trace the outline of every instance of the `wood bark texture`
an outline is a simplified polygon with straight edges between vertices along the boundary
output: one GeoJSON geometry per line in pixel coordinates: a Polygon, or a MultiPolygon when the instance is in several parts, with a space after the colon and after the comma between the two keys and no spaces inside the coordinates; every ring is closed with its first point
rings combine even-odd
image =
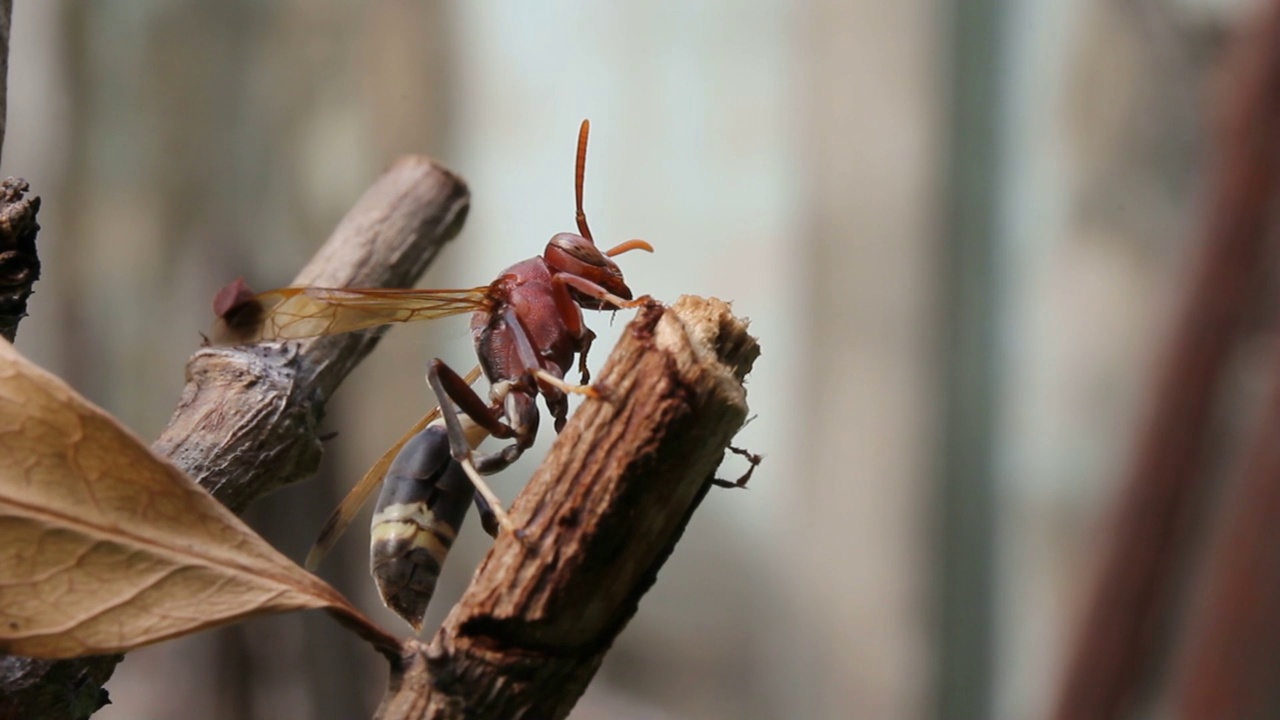
{"type": "MultiPolygon", "coordinates": [[[[172,420],[153,447],[202,484],[219,500],[239,514],[257,497],[314,474],[322,454],[318,431],[326,401],[351,369],[372,350],[382,333],[374,331],[276,345],[201,349],[187,362],[187,384],[172,420]]],[[[305,268],[295,277],[294,284],[325,286],[404,287],[414,283],[443,245],[460,230],[469,206],[469,193],[462,179],[425,157],[411,156],[400,159],[368,189],[305,268]]],[[[52,662],[10,656],[0,658],[0,718],[61,720],[87,717],[108,701],[103,685],[122,655],[52,662]]]]}
{"type": "MultiPolygon", "coordinates": [[[[377,716],[383,720],[564,718],[583,692],[616,637],[634,613],[712,482],[731,440],[748,415],[743,380],[759,353],[758,345],[723,301],[685,296],[669,308],[655,303],[641,309],[607,362],[598,381],[606,397],[585,401],[566,425],[548,457],[512,506],[513,519],[526,535],[524,541],[505,533],[498,538],[467,590],[429,646],[408,640],[403,667],[394,669],[389,689],[377,716]]],[[[732,492],[721,500],[740,501],[732,492]]]]}

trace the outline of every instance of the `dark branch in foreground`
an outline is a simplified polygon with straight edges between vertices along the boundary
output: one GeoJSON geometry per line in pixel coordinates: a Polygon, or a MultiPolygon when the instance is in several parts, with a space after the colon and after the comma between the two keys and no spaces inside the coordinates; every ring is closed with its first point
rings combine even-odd
{"type": "Polygon", "coordinates": [[[40,197],[24,197],[30,186],[24,179],[9,178],[0,183],[0,335],[12,343],[15,338],[18,324],[27,313],[27,302],[40,275],[40,265],[35,242],[39,227],[36,220],[40,205],[40,197]]]}
{"type": "MultiPolygon", "coordinates": [[[[328,398],[346,376],[375,346],[379,333],[354,333],[276,346],[245,348],[203,348],[187,362],[187,385],[173,417],[154,447],[236,512],[242,512],[251,501],[279,487],[314,475],[322,450],[317,431],[328,398]]],[[[469,194],[464,181],[424,157],[406,157],[397,162],[365,193],[293,283],[334,286],[401,287],[412,285],[445,243],[459,232],[469,206],[469,194]]],[[[104,684],[122,655],[52,662],[16,657],[0,657],[0,718],[57,720],[87,717],[107,702],[104,684]]]]}
{"type": "Polygon", "coordinates": [[[748,414],[743,380],[760,351],[756,341],[722,301],[685,296],[669,309],[656,304],[643,308],[629,325],[598,379],[608,399],[586,401],[570,420],[544,463],[513,505],[513,519],[527,534],[527,547],[508,534],[501,535],[430,646],[408,640],[403,668],[394,669],[389,689],[377,716],[383,720],[437,719],[564,718],[571,710],[673,549],[698,504],[712,486],[715,470],[748,414]]]}

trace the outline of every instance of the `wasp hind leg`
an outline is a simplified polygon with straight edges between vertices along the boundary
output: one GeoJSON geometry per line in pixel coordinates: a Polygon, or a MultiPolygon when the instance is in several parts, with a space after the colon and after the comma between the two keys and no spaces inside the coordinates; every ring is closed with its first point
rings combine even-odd
{"type": "Polygon", "coordinates": [[[493,508],[483,496],[478,492],[473,494],[473,500],[478,513],[479,514],[482,527],[488,535],[496,539],[501,528],[493,508]]]}
{"type": "Polygon", "coordinates": [[[511,464],[524,451],[515,430],[497,415],[458,374],[437,358],[430,363],[427,377],[428,383],[441,401],[440,407],[448,434],[451,454],[472,482],[475,491],[488,506],[497,527],[506,530],[523,542],[525,536],[515,525],[501,505],[501,501],[488,485],[477,466],[477,462],[489,473],[495,472],[511,464]],[[473,441],[464,422],[464,415],[479,431],[503,439],[517,437],[517,442],[492,455],[475,455],[473,447],[479,440],[473,441]]]}

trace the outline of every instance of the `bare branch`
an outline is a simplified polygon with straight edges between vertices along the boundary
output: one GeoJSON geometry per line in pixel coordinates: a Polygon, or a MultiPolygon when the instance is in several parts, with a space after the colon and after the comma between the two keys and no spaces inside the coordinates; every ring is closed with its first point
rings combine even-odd
{"type": "Polygon", "coordinates": [[[632,616],[712,482],[717,465],[748,414],[743,380],[760,349],[724,302],[685,296],[672,307],[647,306],[630,325],[601,373],[607,399],[586,402],[570,420],[547,459],[513,505],[513,519],[527,534],[527,546],[508,534],[501,535],[430,646],[408,642],[404,668],[395,671],[378,717],[387,720],[431,718],[561,718],[566,716],[595,673],[609,647],[632,616]]]}
{"type": "MultiPolygon", "coordinates": [[[[363,332],[311,339],[285,345],[273,344],[234,348],[206,348],[196,353],[187,365],[187,386],[172,421],[153,447],[199,481],[233,511],[240,512],[254,498],[315,473],[321,451],[317,431],[325,402],[348,372],[372,350],[382,333],[363,332]]],[[[364,194],[308,265],[296,277],[293,284],[335,287],[400,287],[412,285],[445,242],[459,232],[470,202],[466,186],[458,177],[422,157],[407,157],[398,162],[364,194]]]]}
{"type": "MultiPolygon", "coordinates": [[[[317,432],[326,401],[349,371],[376,345],[379,333],[354,333],[276,346],[201,349],[188,361],[186,387],[175,414],[153,448],[191,475],[234,511],[241,512],[252,500],[276,488],[314,474],[322,452],[317,432]]],[[[397,162],[365,193],[294,282],[314,285],[381,287],[412,285],[447,240],[459,232],[469,206],[469,193],[463,180],[424,157],[406,157],[397,162]]],[[[0,718],[84,718],[107,700],[102,687],[121,655],[52,663],[13,657],[0,658],[0,718]]]]}

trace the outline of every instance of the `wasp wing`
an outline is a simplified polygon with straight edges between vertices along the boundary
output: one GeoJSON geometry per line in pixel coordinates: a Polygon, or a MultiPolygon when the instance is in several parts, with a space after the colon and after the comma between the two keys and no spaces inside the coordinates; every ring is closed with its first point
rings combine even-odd
{"type": "MultiPolygon", "coordinates": [[[[440,408],[436,407],[426,414],[380,457],[343,499],[324,524],[306,559],[305,567],[314,572],[323,558],[349,526],[351,522],[368,500],[381,485],[392,462],[406,442],[441,416],[440,408]]],[[[468,385],[473,384],[480,376],[481,368],[477,366],[463,377],[468,385]]]]}
{"type": "Polygon", "coordinates": [[[234,344],[286,340],[332,335],[389,324],[426,320],[488,309],[493,305],[485,287],[437,290],[417,289],[378,289],[291,287],[269,291],[244,299],[233,300],[217,310],[219,315],[213,334],[217,344],[234,344]]]}

